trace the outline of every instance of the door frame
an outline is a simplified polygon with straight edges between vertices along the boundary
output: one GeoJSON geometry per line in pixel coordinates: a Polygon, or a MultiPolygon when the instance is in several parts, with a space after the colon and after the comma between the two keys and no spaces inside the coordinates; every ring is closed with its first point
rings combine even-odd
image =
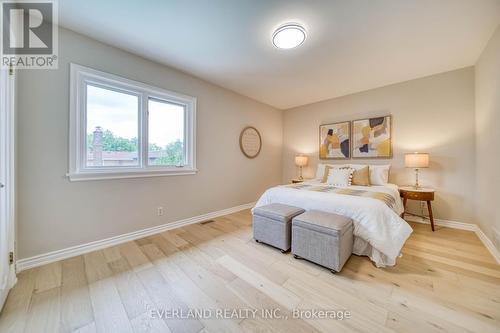
{"type": "Polygon", "coordinates": [[[15,111],[15,76],[13,70],[4,69],[0,69],[0,86],[4,87],[5,91],[1,92],[4,98],[0,101],[2,104],[0,108],[5,109],[4,116],[0,115],[3,121],[0,125],[0,134],[2,137],[0,151],[0,155],[4,154],[6,159],[0,158],[1,168],[5,168],[4,179],[1,180],[5,187],[1,189],[5,195],[6,205],[5,216],[8,229],[7,233],[8,245],[7,252],[11,252],[14,254],[14,261],[9,267],[7,281],[7,285],[5,289],[0,290],[0,310],[3,306],[9,290],[14,286],[17,281],[15,263],[15,236],[16,232],[15,201],[15,111]]]}

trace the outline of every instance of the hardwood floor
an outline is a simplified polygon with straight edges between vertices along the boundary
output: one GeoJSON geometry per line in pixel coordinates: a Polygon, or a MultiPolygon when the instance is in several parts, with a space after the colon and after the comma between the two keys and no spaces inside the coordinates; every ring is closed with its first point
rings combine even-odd
{"type": "Polygon", "coordinates": [[[403,249],[403,256],[394,268],[378,269],[365,257],[352,256],[340,274],[332,274],[326,269],[282,253],[278,250],[252,241],[250,211],[244,211],[219,218],[210,223],[196,224],[22,272],[17,285],[12,289],[0,317],[0,332],[300,332],[482,332],[500,332],[500,268],[473,232],[438,227],[433,234],[428,225],[413,223],[414,232],[403,249]],[[152,310],[181,309],[187,314],[188,309],[226,309],[268,309],[253,316],[217,320],[203,317],[187,319],[151,319],[152,310]],[[293,318],[294,309],[348,310],[352,316],[344,320],[304,318],[293,318]],[[288,315],[290,319],[268,318],[274,308],[280,311],[273,314],[288,315]]]}

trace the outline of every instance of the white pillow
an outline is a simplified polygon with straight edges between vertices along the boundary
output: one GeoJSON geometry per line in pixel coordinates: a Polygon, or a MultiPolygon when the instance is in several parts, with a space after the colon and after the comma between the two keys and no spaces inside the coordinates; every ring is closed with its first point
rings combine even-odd
{"type": "Polygon", "coordinates": [[[392,166],[388,165],[369,165],[370,181],[371,185],[384,185],[388,183],[390,167],[392,166]]]}
{"type": "Polygon", "coordinates": [[[320,163],[318,163],[317,168],[315,179],[323,179],[324,174],[325,170],[326,164],[320,163]]]}
{"type": "Polygon", "coordinates": [[[338,187],[343,187],[350,186],[352,182],[352,175],[354,171],[354,169],[350,168],[331,168],[327,180],[327,184],[332,185],[338,187]]]}
{"type": "Polygon", "coordinates": [[[326,166],[329,166],[333,168],[335,167],[336,168],[347,167],[350,165],[334,165],[330,164],[318,163],[315,178],[316,179],[322,180],[323,179],[325,174],[325,170],[326,166]]]}

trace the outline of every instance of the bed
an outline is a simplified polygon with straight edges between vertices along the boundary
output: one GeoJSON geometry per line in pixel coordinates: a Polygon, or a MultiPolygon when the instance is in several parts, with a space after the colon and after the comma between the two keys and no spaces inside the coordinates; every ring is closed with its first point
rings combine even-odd
{"type": "Polygon", "coordinates": [[[351,186],[339,188],[323,183],[318,180],[310,180],[302,183],[278,186],[269,189],[260,197],[255,207],[276,203],[287,204],[309,210],[313,209],[337,214],[349,217],[353,220],[354,228],[354,240],[353,253],[362,256],[367,256],[379,267],[394,266],[405,242],[412,232],[410,225],[400,217],[404,209],[399,195],[398,186],[389,183],[384,185],[364,186],[351,186]]]}

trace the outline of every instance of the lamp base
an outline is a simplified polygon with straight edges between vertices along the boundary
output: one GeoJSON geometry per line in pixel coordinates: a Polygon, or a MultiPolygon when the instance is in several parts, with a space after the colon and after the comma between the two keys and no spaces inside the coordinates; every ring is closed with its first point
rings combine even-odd
{"type": "Polygon", "coordinates": [[[417,191],[420,188],[418,176],[419,176],[419,170],[417,167],[415,170],[415,183],[414,187],[417,191]]]}

